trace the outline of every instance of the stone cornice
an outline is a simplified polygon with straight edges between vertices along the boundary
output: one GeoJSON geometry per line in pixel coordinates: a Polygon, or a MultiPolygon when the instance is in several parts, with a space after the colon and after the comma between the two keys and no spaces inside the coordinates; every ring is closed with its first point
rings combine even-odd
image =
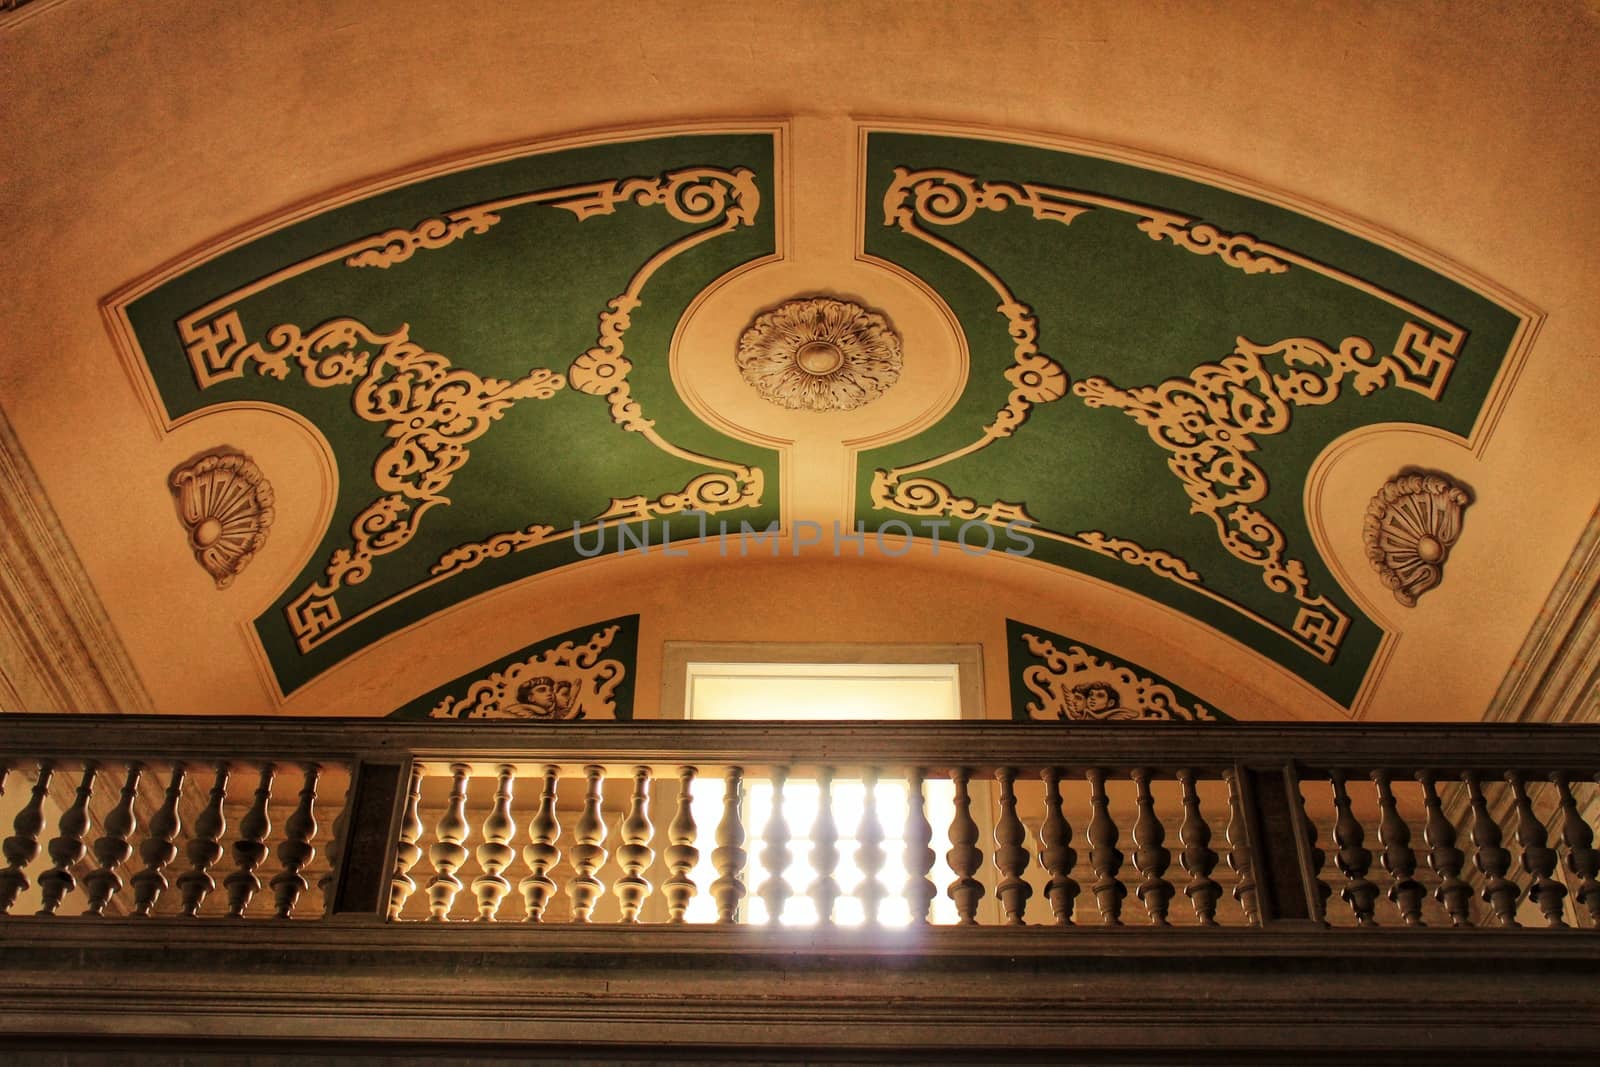
{"type": "Polygon", "coordinates": [[[941,928],[895,931],[596,926],[580,929],[528,924],[406,924],[156,919],[134,921],[0,919],[8,979],[0,1021],[12,1044],[69,1034],[78,1053],[118,1039],[167,1050],[172,1039],[224,1039],[267,1050],[274,1041],[322,1041],[337,1049],[384,1041],[388,1050],[451,1052],[456,1056],[581,1044],[662,1051],[711,1043],[752,1053],[783,1048],[920,1052],[922,1058],[966,1060],[953,1052],[1062,1050],[1050,1062],[1172,1061],[1239,1062],[1320,1062],[1329,1048],[1381,1048],[1386,1056],[1436,1058],[1441,1049],[1510,1054],[1591,1052],[1600,1028],[1590,1009],[1599,960],[1586,934],[1547,938],[1544,931],[1324,930],[1293,933],[1166,928],[941,928]]]}
{"type": "Polygon", "coordinates": [[[4,414],[0,411],[0,712],[35,711],[140,713],[152,710],[151,699],[113,628],[87,576],[4,414]]]}
{"type": "Polygon", "coordinates": [[[1570,723],[1600,721],[1600,509],[1596,509],[1484,716],[1485,722],[1570,723]]]}

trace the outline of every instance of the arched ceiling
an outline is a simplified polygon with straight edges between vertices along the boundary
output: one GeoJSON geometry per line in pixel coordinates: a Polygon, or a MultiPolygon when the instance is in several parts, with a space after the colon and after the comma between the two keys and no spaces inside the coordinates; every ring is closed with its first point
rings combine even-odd
{"type": "MultiPolygon", "coordinates": [[[[156,43],[163,27],[196,46],[248,40],[309,76],[308,41],[345,32],[335,20],[269,29],[174,4],[154,26],[134,26],[81,1],[44,5],[3,30],[28,150],[4,189],[25,222],[7,253],[37,264],[6,322],[3,407],[157,703],[178,710],[390,711],[561,633],[637,614],[638,701],[653,704],[662,640],[968,640],[985,645],[990,704],[1007,702],[1007,619],[1120,656],[1239,716],[1402,716],[1421,679],[1438,687],[1420,717],[1473,717],[1491,695],[1600,492],[1591,453],[1600,434],[1579,412],[1596,379],[1571,342],[1587,311],[1562,303],[1599,227],[1568,157],[1593,143],[1594,119],[1572,119],[1542,174],[1570,203],[1564,230],[1494,195],[1498,110],[1463,118],[1456,142],[1432,124],[1437,105],[1391,81],[1323,99],[1284,86],[1247,101],[1240,74],[1211,73],[1212,112],[1172,134],[1202,71],[1192,57],[1136,74],[1096,54],[1090,66],[1173,105],[1166,121],[1136,95],[1115,101],[1074,73],[1068,109],[1016,70],[1066,71],[1052,47],[1086,48],[1041,10],[1026,16],[1045,36],[956,50],[934,86],[850,68],[830,82],[823,39],[801,30],[780,83],[712,48],[720,91],[687,74],[692,35],[636,36],[641,63],[605,76],[576,52],[561,86],[541,84],[475,31],[509,101],[492,101],[472,62],[441,58],[426,80],[472,109],[399,112],[366,88],[225,80],[215,96],[197,71],[132,72],[131,106],[167,143],[196,145],[188,170],[101,110],[118,91],[93,76],[49,106],[50,67],[91,47],[72,32],[91,24],[117,47],[156,43]],[[1387,482],[1398,526],[1438,542],[1444,579],[1404,606],[1371,563],[1362,521],[1387,482]],[[656,66],[671,72],[659,107],[642,109],[627,87],[656,66]],[[716,539],[718,525],[783,531],[773,549],[716,539]],[[91,146],[109,152],[98,176],[61,167],[91,146]],[[48,337],[73,353],[47,370],[30,354],[48,337]],[[618,555],[619,523],[654,548],[618,555]],[[1456,213],[1414,195],[1425,176],[1456,213]],[[1485,658],[1440,681],[1462,648],[1485,658]],[[236,138],[225,117],[256,124],[258,139],[236,138]],[[271,522],[226,527],[255,505],[271,522]],[[992,107],[956,90],[984,82],[992,107]],[[51,133],[76,121],[80,149],[51,133]],[[97,306],[109,331],[83,331],[97,306]],[[210,505],[206,485],[238,499],[210,505]]],[[[956,32],[960,13],[833,16],[867,53],[956,32]]],[[[571,12],[520,27],[531,67],[545,70],[592,19],[571,12]]],[[[412,22],[348,9],[365,44],[400,43],[412,22]]],[[[747,32],[771,40],[808,23],[796,13],[741,14],[747,32]]],[[[1426,84],[1458,110],[1480,92],[1467,78],[1435,74],[1426,84]]],[[[1233,13],[1190,32],[1244,46],[1256,35],[1233,13]]],[[[1108,7],[1092,12],[1126,62],[1140,54],[1108,7]]],[[[1558,53],[1593,64],[1593,24],[1558,53]]],[[[1525,66],[1543,38],[1530,30],[1506,47],[1525,66]]]]}
{"type": "MultiPolygon", "coordinates": [[[[834,533],[868,531],[879,555],[907,534],[973,554],[991,551],[1091,575],[1218,628],[1348,706],[1366,679],[1387,631],[1343,591],[1312,483],[1334,442],[1405,424],[1475,444],[1533,321],[1512,299],[1343,227],[1186,175],[1095,153],[981,137],[860,127],[854,261],[811,257],[776,321],[746,294],[764,271],[786,277],[785,235],[804,247],[811,218],[790,216],[784,183],[813,167],[778,128],[698,130],[505,153],[353,194],[147,280],[107,305],[136,375],[147,375],[161,429],[238,409],[288,412],[313,435],[337,481],[313,557],[253,626],[278,689],[287,694],[381,639],[478,594],[607,552],[715,531],[811,526],[828,550],[865,551],[834,533]],[[861,389],[875,332],[893,347],[873,391],[926,394],[907,420],[861,389]],[[919,318],[948,318],[956,344],[925,339],[919,318]],[[806,342],[826,361],[814,375],[794,362],[806,342]],[[833,322],[818,299],[874,316],[833,322]],[[731,382],[740,354],[753,348],[764,363],[731,382]],[[924,307],[899,308],[906,279],[924,307]],[[805,381],[841,395],[796,396],[805,381]]],[[[1419,536],[1446,535],[1421,512],[1419,536]]]]}

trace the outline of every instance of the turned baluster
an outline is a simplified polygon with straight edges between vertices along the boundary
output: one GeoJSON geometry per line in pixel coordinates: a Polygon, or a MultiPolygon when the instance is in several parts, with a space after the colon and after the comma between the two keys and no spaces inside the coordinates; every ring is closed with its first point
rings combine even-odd
{"type": "Polygon", "coordinates": [[[1203,926],[1216,926],[1215,912],[1221,892],[1219,884],[1210,877],[1219,860],[1218,854],[1210,848],[1212,832],[1200,808],[1195,773],[1186,769],[1176,772],[1182,788],[1183,820],[1179,829],[1179,836],[1184,848],[1180,855],[1180,863],[1190,877],[1184,891],[1190,899],[1197,918],[1203,926]]]}
{"type": "Polygon", "coordinates": [[[516,773],[515,765],[503,764],[497,768],[497,786],[493,802],[481,828],[482,842],[474,851],[483,874],[473,880],[472,889],[477,899],[477,921],[493,922],[504,898],[511,891],[511,885],[501,872],[515,860],[516,850],[509,844],[517,830],[511,811],[516,773]]]}
{"type": "Polygon", "coordinates": [[[84,877],[87,904],[83,915],[100,917],[112,898],[123,886],[123,880],[117,870],[134,852],[129,839],[136,827],[134,804],[137,788],[143,772],[142,765],[128,764],[124,784],[117,802],[104,818],[101,834],[94,844],[93,852],[100,866],[84,877]]]}
{"type": "Polygon", "coordinates": [[[1592,928],[1600,929],[1600,851],[1593,847],[1594,835],[1579,811],[1566,774],[1559,772],[1551,776],[1557,785],[1562,819],[1562,838],[1566,849],[1565,866],[1580,881],[1574,894],[1576,901],[1584,905],[1589,914],[1592,928]]]}
{"type": "Polygon", "coordinates": [[[980,830],[970,814],[969,780],[971,771],[960,767],[951,777],[955,787],[954,812],[949,834],[952,847],[947,851],[946,859],[955,876],[947,888],[947,895],[954,901],[961,925],[975,925],[977,904],[985,893],[985,888],[975,877],[982,865],[982,852],[976,846],[980,830]]]}
{"type": "Polygon", "coordinates": [[[735,766],[726,769],[722,816],[715,833],[716,848],[712,850],[712,864],[718,875],[709,888],[718,909],[718,923],[735,923],[737,909],[746,892],[742,877],[748,853],[744,850],[745,832],[741,818],[743,768],[735,766]]]}
{"type": "Polygon", "coordinates": [[[1074,902],[1080,891],[1080,885],[1071,877],[1078,855],[1071,847],[1072,830],[1065,816],[1060,788],[1060,771],[1055,768],[1047,768],[1040,773],[1045,787],[1045,815],[1038,831],[1040,847],[1040,863],[1050,876],[1044,894],[1051,907],[1056,926],[1073,926],[1072,917],[1074,902]]]}
{"type": "Polygon", "coordinates": [[[583,809],[574,826],[574,844],[570,855],[575,874],[566,888],[572,902],[572,923],[589,923],[594,905],[605,890],[595,873],[604,865],[609,853],[603,846],[607,833],[601,810],[604,769],[598,765],[588,765],[584,767],[587,783],[583,809]]]}
{"type": "MultiPolygon", "coordinates": [[[[326,865],[324,873],[318,880],[317,887],[322,900],[324,917],[334,915],[336,885],[347,842],[351,812],[351,798],[347,795],[331,826],[326,852],[326,865]]],[[[398,850],[395,858],[398,865],[398,850]]]]}
{"type": "Polygon", "coordinates": [[[1091,888],[1104,925],[1122,925],[1121,916],[1122,903],[1127,891],[1117,877],[1124,860],[1124,854],[1116,848],[1119,836],[1117,827],[1110,815],[1104,772],[1098,769],[1090,769],[1085,773],[1091,787],[1091,818],[1086,831],[1086,838],[1090,846],[1090,861],[1097,878],[1091,888]]]}
{"type": "Polygon", "coordinates": [[[686,910],[698,890],[690,874],[700,859],[697,845],[697,827],[692,814],[692,785],[698,769],[692,766],[682,766],[678,768],[679,784],[675,815],[668,827],[669,846],[663,852],[670,875],[663,887],[667,900],[668,914],[670,923],[683,923],[686,910]]]}
{"type": "Polygon", "coordinates": [[[1152,925],[1170,926],[1168,918],[1170,900],[1175,894],[1175,887],[1163,876],[1170,866],[1171,852],[1164,847],[1165,831],[1154,811],[1150,771],[1136,768],[1131,774],[1136,786],[1136,801],[1138,813],[1133,830],[1135,868],[1143,877],[1135,892],[1146,909],[1152,925]]]}
{"type": "Polygon", "coordinates": [[[791,893],[784,875],[790,859],[789,848],[791,833],[784,812],[784,794],[789,768],[779,766],[771,770],[772,792],[771,814],[764,833],[765,846],[760,856],[768,874],[757,892],[766,905],[768,923],[775,926],[779,924],[791,893]]]}
{"type": "Polygon", "coordinates": [[[1456,927],[1469,925],[1471,886],[1459,877],[1465,862],[1465,853],[1456,847],[1457,830],[1444,812],[1436,790],[1436,775],[1430,771],[1421,771],[1415,776],[1423,788],[1425,812],[1424,838],[1429,847],[1428,864],[1440,880],[1433,896],[1445,909],[1456,927]]]}
{"type": "Polygon", "coordinates": [[[1372,852],[1363,847],[1364,831],[1359,821],[1354,816],[1342,771],[1332,771],[1330,777],[1336,811],[1334,835],[1336,845],[1335,862],[1338,868],[1346,877],[1346,884],[1341,890],[1341,896],[1351,907],[1358,924],[1365,926],[1375,925],[1374,911],[1378,888],[1366,876],[1371,864],[1372,852]]]}
{"type": "Polygon", "coordinates": [[[651,770],[648,766],[637,766],[633,768],[634,778],[630,807],[620,827],[621,844],[617,851],[618,863],[624,873],[614,887],[621,909],[621,922],[636,924],[639,910],[653,886],[642,874],[653,862],[654,852],[650,845],[653,828],[648,816],[651,770]]]}
{"type": "Polygon", "coordinates": [[[41,763],[28,801],[13,819],[13,835],[8,836],[1,847],[7,866],[0,874],[0,916],[9,914],[19,894],[31,885],[26,875],[26,869],[36,858],[40,850],[39,838],[45,824],[43,804],[54,769],[49,763],[41,763]]]}
{"type": "Polygon", "coordinates": [[[254,872],[270,851],[265,841],[271,830],[269,811],[270,790],[276,771],[274,764],[262,764],[252,804],[239,823],[239,836],[231,848],[237,869],[223,880],[229,897],[228,917],[242,918],[252,899],[261,888],[261,882],[254,872]]]}
{"type": "Polygon", "coordinates": [[[1511,864],[1511,855],[1502,845],[1502,832],[1489,811],[1478,776],[1475,772],[1468,772],[1464,777],[1469,789],[1473,819],[1471,834],[1475,848],[1473,862],[1484,877],[1480,897],[1490,904],[1497,921],[1504,927],[1521,926],[1514,916],[1521,889],[1506,876],[1511,864]]]}
{"type": "Polygon", "coordinates": [[[1522,851],[1522,867],[1531,877],[1528,899],[1540,907],[1549,928],[1565,928],[1567,924],[1563,917],[1564,899],[1568,893],[1567,886],[1553,876],[1559,866],[1555,850],[1549,847],[1546,829],[1535,813],[1522,775],[1513,771],[1504,776],[1512,788],[1518,817],[1517,839],[1522,851]]]}
{"type": "Polygon", "coordinates": [[[81,861],[87,850],[84,838],[89,826],[88,802],[95,782],[96,765],[91,763],[86,765],[73,802],[58,821],[58,836],[50,841],[47,850],[54,866],[39,876],[43,904],[37,914],[45,916],[53,915],[65,897],[77,884],[70,868],[81,861]]]}
{"type": "Polygon", "coordinates": [[[816,875],[810,887],[809,894],[815,903],[819,925],[832,925],[835,903],[841,892],[835,875],[840,858],[837,827],[833,813],[831,787],[834,775],[833,767],[821,767],[818,772],[819,806],[812,832],[811,862],[816,875]]]}
{"type": "Polygon", "coordinates": [[[1000,788],[1000,816],[995,826],[994,836],[997,847],[993,859],[1001,878],[995,890],[1008,925],[1024,925],[1026,903],[1032,893],[1032,888],[1022,877],[1031,859],[1024,845],[1025,829],[1016,812],[1017,803],[1014,786],[1015,770],[1005,766],[995,772],[1000,788]]]}
{"type": "Polygon", "coordinates": [[[430,922],[447,922],[455,898],[464,886],[455,873],[466,860],[469,854],[463,843],[471,832],[465,816],[466,797],[471,773],[470,765],[462,763],[451,764],[452,781],[449,796],[435,828],[436,841],[427,852],[435,872],[428,884],[430,922]]]}
{"type": "Polygon", "coordinates": [[[420,800],[424,771],[421,763],[413,763],[410,772],[405,801],[399,826],[394,868],[392,873],[387,911],[387,920],[398,921],[406,903],[415,891],[416,884],[409,874],[423,853],[418,843],[424,831],[420,815],[420,800]]]}
{"type": "Polygon", "coordinates": [[[150,917],[161,894],[170,887],[164,871],[180,851],[173,842],[182,826],[178,810],[186,769],[182,764],[176,764],[172,769],[161,807],[152,815],[145,838],[139,847],[139,854],[146,867],[131,878],[135,899],[131,914],[138,917],[150,917]]]}
{"type": "Polygon", "coordinates": [[[928,924],[931,904],[938,894],[937,888],[930,875],[937,856],[931,847],[932,829],[926,814],[925,783],[925,770],[919,767],[911,769],[908,781],[908,803],[907,824],[904,834],[905,847],[904,862],[908,874],[905,891],[913,923],[928,924]]]}
{"type": "Polygon", "coordinates": [[[184,917],[196,917],[205,899],[217,886],[208,870],[224,855],[221,840],[226,828],[224,800],[231,767],[226,763],[219,763],[216,768],[212,786],[205,806],[196,818],[193,835],[186,846],[185,853],[191,868],[178,877],[178,885],[183,895],[181,912],[184,917]]]}
{"type": "Polygon", "coordinates": [[[561,832],[557,814],[557,785],[560,774],[559,765],[549,764],[544,766],[540,805],[528,828],[530,841],[523,849],[523,859],[531,873],[520,881],[519,888],[525,899],[525,922],[540,922],[549,902],[558,890],[549,873],[562,858],[556,843],[561,832]]]}
{"type": "Polygon", "coordinates": [[[857,832],[857,862],[864,877],[857,894],[862,904],[864,921],[869,927],[878,925],[881,906],[888,894],[880,879],[886,857],[883,847],[885,834],[877,811],[878,772],[876,768],[867,768],[863,778],[864,806],[857,832]]]}
{"type": "Polygon", "coordinates": [[[1222,772],[1228,791],[1229,816],[1224,831],[1224,836],[1229,846],[1227,860],[1237,879],[1232,894],[1239,903],[1248,923],[1260,925],[1257,890],[1254,878],[1250,843],[1235,771],[1231,768],[1222,772]]]}
{"type": "Polygon", "coordinates": [[[1396,907],[1407,926],[1423,926],[1422,905],[1425,889],[1414,877],[1416,862],[1415,851],[1410,847],[1411,835],[1408,825],[1400,814],[1388,771],[1376,770],[1371,776],[1377,787],[1380,808],[1379,841],[1382,846],[1381,863],[1392,879],[1387,897],[1396,907]]]}
{"type": "Polygon", "coordinates": [[[276,853],[282,870],[269,882],[274,894],[275,918],[289,919],[301,895],[310,888],[302,872],[315,856],[315,849],[312,842],[317,830],[314,808],[320,768],[316,763],[304,766],[302,787],[299,793],[297,806],[284,823],[284,840],[280,842],[276,853]]]}

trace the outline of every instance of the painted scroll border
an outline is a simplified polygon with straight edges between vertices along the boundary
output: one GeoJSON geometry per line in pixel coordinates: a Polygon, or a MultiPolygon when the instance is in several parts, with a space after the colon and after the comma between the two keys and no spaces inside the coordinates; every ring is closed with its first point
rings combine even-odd
{"type": "MultiPolygon", "coordinates": [[[[874,133],[956,138],[1063,152],[1123,164],[1210,186],[1294,213],[1394,253],[1504,308],[1519,320],[1506,351],[1467,435],[1425,426],[1411,427],[1465,447],[1472,455],[1481,457],[1502,415],[1547,314],[1525,298],[1443,254],[1369,220],[1237,174],[1160,153],[1050,131],[868,114],[857,118],[856,259],[911,277],[909,270],[865,252],[867,224],[882,203],[868,201],[868,146],[874,133]]],[[[1343,591],[1361,604],[1368,602],[1339,556],[1332,552],[1321,505],[1328,469],[1366,428],[1358,428],[1334,440],[1313,460],[1303,487],[1303,506],[1313,545],[1343,591]]],[[[1382,636],[1350,703],[1342,703],[1275,659],[1266,662],[1308,693],[1333,704],[1352,718],[1360,718],[1372,702],[1401,636],[1373,618],[1382,636]]],[[[1196,616],[1125,589],[1120,583],[1104,582],[1158,612],[1171,615],[1264,659],[1241,639],[1196,616]]],[[[1071,569],[1031,559],[1033,564],[1098,582],[1104,581],[1071,569]]],[[[1264,620],[1202,588],[1203,592],[1254,622],[1264,620]]]]}
{"type": "MultiPolygon", "coordinates": [[[[755,117],[609,127],[513,141],[465,153],[447,155],[366,178],[302,199],[283,211],[265,215],[195,245],[103,298],[98,307],[123,373],[135,392],[159,442],[178,429],[213,415],[235,410],[263,411],[288,418],[312,443],[321,462],[323,486],[315,532],[306,541],[287,573],[300,575],[316,556],[335,508],[338,484],[336,455],[321,432],[291,408],[255,401],[222,402],[175,418],[167,408],[137,340],[128,311],[133,303],[171,280],[262,237],[339,208],[410,185],[498,163],[592,147],[682,136],[762,135],[772,140],[771,206],[775,246],[772,253],[734,268],[729,276],[785,259],[790,129],[789,119],[755,117]]],[[[263,689],[274,706],[282,707],[292,694],[319,683],[369,652],[451,615],[472,601],[545,576],[538,571],[384,633],[349,655],[288,690],[283,688],[255,626],[255,619],[281,596],[280,591],[237,621],[237,631],[263,689]]],[[[627,500],[608,510],[601,518],[627,513],[627,500]]],[[[602,561],[580,560],[553,569],[564,571],[602,561]]]]}

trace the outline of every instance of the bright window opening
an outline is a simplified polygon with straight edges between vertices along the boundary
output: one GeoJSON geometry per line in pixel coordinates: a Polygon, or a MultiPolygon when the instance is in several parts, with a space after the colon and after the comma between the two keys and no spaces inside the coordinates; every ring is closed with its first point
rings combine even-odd
{"type": "Polygon", "coordinates": [[[960,717],[959,671],[956,663],[692,663],[688,665],[688,718],[722,720],[903,720],[956,719],[960,717]]]}
{"type": "MultiPolygon", "coordinates": [[[[959,666],[947,663],[692,663],[688,664],[685,708],[688,718],[719,720],[903,720],[960,718],[959,666]]],[[[790,894],[779,922],[786,927],[809,927],[818,924],[817,905],[809,894],[818,874],[812,863],[813,836],[822,796],[817,780],[798,767],[784,785],[782,810],[789,834],[783,878],[790,894]]],[[[879,778],[872,803],[883,834],[884,863],[876,878],[883,895],[877,919],[885,927],[905,927],[913,921],[906,891],[905,832],[910,811],[910,785],[905,779],[879,778]]],[[[869,797],[862,779],[834,778],[830,789],[839,860],[833,875],[841,894],[834,904],[833,923],[846,927],[863,925],[865,876],[858,863],[859,833],[869,797]]],[[[765,862],[766,834],[774,813],[774,788],[770,779],[746,777],[741,815],[746,835],[745,897],[738,918],[759,925],[771,920],[761,891],[770,874],[765,862]]],[[[954,804],[954,785],[943,778],[924,782],[925,811],[933,833],[934,865],[930,875],[936,889],[929,920],[940,925],[957,921],[955,905],[943,892],[954,876],[945,859],[954,804]]],[[[710,859],[715,830],[722,817],[723,782],[710,776],[697,781],[692,809],[703,845],[693,877],[702,888],[685,913],[688,922],[716,922],[716,903],[705,889],[717,876],[710,859]]]]}

